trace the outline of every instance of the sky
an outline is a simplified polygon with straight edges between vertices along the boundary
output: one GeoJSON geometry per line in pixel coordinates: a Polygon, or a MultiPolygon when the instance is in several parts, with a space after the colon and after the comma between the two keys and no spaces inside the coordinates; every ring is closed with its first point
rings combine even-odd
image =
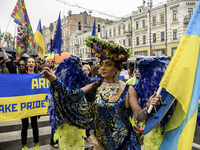
{"type": "MultiPolygon", "coordinates": [[[[38,25],[39,20],[41,19],[41,25],[44,26],[49,27],[50,23],[56,21],[58,18],[59,12],[61,12],[61,20],[64,16],[68,16],[68,11],[71,10],[73,15],[74,14],[79,14],[80,12],[87,11],[89,14],[89,10],[94,10],[91,15],[94,17],[100,17],[106,19],[106,18],[116,20],[116,18],[110,17],[108,16],[111,15],[121,17],[125,16],[130,15],[132,11],[136,11],[138,6],[144,5],[143,4],[143,0],[124,0],[120,1],[112,0],[72,0],[74,1],[66,0],[24,0],[32,28],[34,34],[36,30],[38,25]],[[97,12],[102,12],[109,15],[102,15],[97,12]],[[73,7],[76,6],[80,6],[81,8],[77,7],[73,7]],[[81,9],[84,8],[86,9],[81,9]]],[[[13,36],[16,35],[16,25],[13,18],[11,18],[11,14],[17,2],[17,0],[0,0],[0,7],[1,5],[0,14],[0,27],[1,33],[6,32],[4,31],[10,32],[13,36]],[[10,19],[10,24],[9,22],[10,19]]],[[[166,2],[166,0],[153,0],[153,3],[155,6],[160,4],[164,2],[166,2]]]]}

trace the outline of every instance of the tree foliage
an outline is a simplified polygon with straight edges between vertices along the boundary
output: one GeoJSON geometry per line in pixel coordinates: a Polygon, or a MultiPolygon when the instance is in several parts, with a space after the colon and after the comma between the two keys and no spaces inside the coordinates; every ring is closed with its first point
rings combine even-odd
{"type": "Polygon", "coordinates": [[[12,47],[10,46],[14,47],[15,45],[15,41],[11,33],[7,32],[0,34],[0,40],[1,42],[5,33],[4,42],[3,40],[4,45],[5,47],[5,45],[9,47],[12,47]]]}

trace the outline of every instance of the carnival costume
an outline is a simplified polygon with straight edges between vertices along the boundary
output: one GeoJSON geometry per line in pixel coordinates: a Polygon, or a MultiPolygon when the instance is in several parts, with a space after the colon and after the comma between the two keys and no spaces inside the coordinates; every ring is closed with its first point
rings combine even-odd
{"type": "MultiPolygon", "coordinates": [[[[114,83],[111,84],[103,82],[97,90],[94,102],[89,102],[85,96],[85,92],[80,88],[95,81],[89,78],[88,78],[82,69],[82,67],[79,57],[71,56],[63,61],[57,68],[55,73],[57,77],[56,81],[52,83],[50,88],[52,96],[48,94],[47,99],[51,99],[49,110],[51,115],[50,120],[53,129],[56,130],[55,139],[60,138],[59,144],[61,149],[84,149],[83,143],[84,143],[83,137],[85,133],[85,129],[94,129],[97,142],[96,143],[98,146],[98,142],[107,149],[111,150],[122,149],[136,149],[140,149],[140,145],[135,133],[132,128],[129,118],[132,114],[131,109],[125,108],[125,102],[126,96],[129,86],[127,85],[117,102],[108,102],[108,101],[112,95],[116,95],[119,88],[119,72],[117,72],[114,78],[114,83]]],[[[123,62],[127,60],[130,55],[129,49],[124,48],[111,41],[107,42],[94,37],[90,36],[86,40],[86,45],[91,48],[91,53],[98,58],[103,59],[108,58],[115,61],[123,62]]],[[[155,83],[151,82],[152,79],[146,80],[147,76],[143,76],[143,73],[145,73],[155,77],[150,70],[147,72],[141,68],[140,72],[142,77],[134,87],[138,95],[139,103],[142,108],[149,98],[157,88],[165,69],[160,69],[156,71],[158,72],[155,83]],[[148,84],[147,86],[143,84],[148,84]]],[[[170,59],[163,59],[163,63],[161,66],[165,68],[168,63],[164,62],[170,59]]],[[[156,60],[156,58],[150,60],[151,63],[156,60]]]]}

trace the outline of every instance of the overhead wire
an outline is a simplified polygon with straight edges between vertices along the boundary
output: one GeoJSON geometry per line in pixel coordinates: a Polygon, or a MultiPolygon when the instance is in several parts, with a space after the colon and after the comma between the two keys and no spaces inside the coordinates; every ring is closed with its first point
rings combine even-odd
{"type": "MultiPolygon", "coordinates": [[[[61,0],[55,0],[69,6],[74,7],[75,7],[86,10],[90,12],[90,11],[93,12],[99,13],[99,14],[107,16],[114,18],[116,19],[114,20],[113,18],[113,21],[118,21],[120,19],[126,18],[132,15],[132,13],[126,15],[121,17],[116,16],[106,13],[96,10],[87,8],[85,7],[83,7],[77,4],[73,4],[65,1],[65,2],[61,0]]],[[[166,2],[161,2],[157,0],[154,0],[159,3],[155,5],[154,4],[153,8],[166,4],[166,2]]],[[[184,17],[187,16],[182,14],[181,14],[178,10],[178,14],[179,14],[184,17]]],[[[149,21],[144,21],[147,23],[149,23],[149,21]]],[[[168,12],[167,14],[172,14],[168,12]]],[[[169,20],[173,20],[171,19],[166,19],[169,20]]]]}
{"type": "Polygon", "coordinates": [[[90,9],[83,7],[77,4],[70,4],[69,2],[65,2],[60,0],[55,0],[57,1],[65,4],[66,5],[73,7],[78,7],[78,8],[93,12],[99,13],[99,14],[107,16],[118,19],[121,19],[122,17],[115,16],[110,14],[99,11],[98,10],[90,9]]]}

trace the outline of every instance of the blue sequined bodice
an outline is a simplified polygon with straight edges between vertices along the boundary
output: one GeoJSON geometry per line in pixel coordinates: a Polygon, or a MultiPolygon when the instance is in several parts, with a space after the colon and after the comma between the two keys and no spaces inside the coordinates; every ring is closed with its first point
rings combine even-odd
{"type": "MultiPolygon", "coordinates": [[[[94,103],[94,109],[95,114],[94,117],[95,123],[94,121],[95,127],[95,135],[98,141],[107,149],[118,149],[120,146],[128,148],[124,142],[125,138],[126,137],[127,137],[132,127],[130,122],[129,119],[129,111],[130,110],[125,107],[125,102],[126,96],[129,86],[126,86],[123,92],[117,102],[108,102],[104,101],[100,95],[101,94],[97,94],[96,99],[94,103]]],[[[137,140],[135,136],[131,138],[132,142],[133,142],[137,140]]],[[[135,146],[136,147],[138,143],[136,141],[135,146]]],[[[135,148],[131,148],[129,149],[133,149],[135,148]]]]}

